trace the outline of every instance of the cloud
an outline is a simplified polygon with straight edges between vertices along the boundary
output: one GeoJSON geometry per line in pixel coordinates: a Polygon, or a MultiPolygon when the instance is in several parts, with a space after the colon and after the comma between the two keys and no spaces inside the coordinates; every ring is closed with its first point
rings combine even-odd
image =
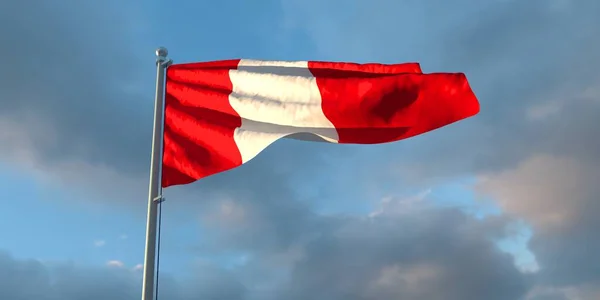
{"type": "Polygon", "coordinates": [[[452,208],[440,208],[432,204],[428,193],[419,193],[415,197],[401,198],[392,197],[384,199],[374,213],[352,216],[310,214],[306,215],[298,213],[267,219],[268,226],[257,220],[268,211],[274,215],[295,206],[288,204],[274,208],[272,204],[258,206],[243,199],[225,199],[226,207],[217,205],[205,211],[207,216],[212,215],[217,222],[210,224],[210,236],[203,238],[210,241],[213,233],[217,238],[214,252],[209,251],[211,245],[202,245],[197,252],[208,260],[222,261],[228,257],[239,261],[231,266],[231,271],[248,290],[248,299],[304,299],[308,297],[328,299],[394,299],[398,298],[427,299],[518,299],[526,294],[532,283],[530,276],[519,271],[513,262],[514,258],[499,249],[493,241],[508,236],[507,226],[513,221],[502,217],[491,217],[482,221],[452,208]],[[227,216],[245,216],[230,221],[227,216]],[[304,230],[290,230],[297,227],[304,230]],[[286,235],[279,234],[283,229],[286,235]]]}
{"type": "MultiPolygon", "coordinates": [[[[365,148],[310,144],[294,141],[278,143],[244,167],[208,178],[191,186],[168,191],[191,211],[198,209],[202,226],[211,229],[196,253],[209,257],[219,254],[236,256],[233,271],[209,265],[199,271],[203,285],[166,279],[173,300],[198,297],[238,299],[273,298],[388,299],[392,298],[429,299],[595,299],[600,276],[596,255],[600,247],[595,229],[598,225],[597,184],[600,147],[599,73],[600,29],[599,1],[477,1],[473,0],[412,2],[378,0],[365,2],[284,0],[281,7],[285,18],[282,36],[307,36],[315,47],[314,59],[369,61],[421,61],[425,71],[465,71],[482,103],[480,116],[407,142],[365,148]],[[316,211],[315,203],[352,200],[373,201],[380,194],[392,194],[409,186],[427,188],[449,179],[477,175],[484,179],[477,191],[496,200],[506,210],[502,217],[478,221],[455,210],[430,208],[428,201],[407,202],[392,198],[371,216],[323,216],[316,211]],[[489,239],[502,237],[506,223],[521,218],[535,230],[528,245],[540,267],[537,273],[524,275],[515,268],[511,257],[497,249],[489,239]]],[[[152,68],[140,59],[135,37],[149,38],[136,32],[135,1],[95,4],[48,4],[40,0],[36,5],[12,2],[0,12],[0,36],[12,47],[0,47],[0,56],[10,58],[0,71],[0,151],[5,159],[49,177],[133,199],[144,198],[152,106],[140,104],[151,98],[152,68]]],[[[1,270],[27,270],[8,283],[0,279],[2,298],[28,297],[29,283],[40,282],[40,295],[56,295],[61,299],[78,299],[91,294],[113,299],[138,293],[129,273],[109,273],[105,269],[79,279],[77,269],[58,274],[62,286],[51,285],[45,266],[6,259],[1,270]],[[95,281],[113,278],[98,286],[95,281]],[[75,288],[65,284],[73,278],[75,288]]]]}
{"type": "MultiPolygon", "coordinates": [[[[314,228],[311,235],[293,231],[290,244],[269,242],[260,248],[252,242],[221,244],[221,251],[226,253],[234,249],[246,251],[251,254],[229,269],[208,260],[190,265],[191,276],[161,275],[161,295],[170,299],[195,299],[199,297],[214,299],[304,299],[308,297],[328,299],[394,299],[398,298],[423,299],[518,299],[528,291],[531,284],[527,274],[521,273],[512,262],[513,258],[496,247],[493,240],[506,235],[505,227],[512,220],[499,217],[479,220],[451,208],[437,208],[428,204],[426,196],[420,194],[421,201],[414,201],[414,197],[385,199],[376,213],[369,216],[338,216],[316,215],[309,221],[303,221],[302,225],[314,228]]],[[[62,299],[69,299],[88,295],[89,300],[97,296],[109,297],[114,293],[123,299],[132,299],[139,296],[139,273],[126,268],[123,262],[115,260],[107,262],[107,269],[81,266],[35,262],[38,272],[23,272],[22,278],[36,277],[38,273],[47,275],[42,283],[38,282],[41,293],[62,299]],[[102,291],[97,291],[95,281],[102,281],[102,291]]],[[[14,276],[14,270],[24,270],[28,262],[5,256],[0,259],[0,270],[5,270],[14,276]]],[[[26,282],[16,281],[9,290],[0,288],[0,297],[16,293],[25,300],[29,299],[22,287],[26,282]]],[[[234,224],[242,227],[254,224],[250,218],[234,224]]],[[[279,234],[265,236],[262,241],[282,239],[279,234]]],[[[220,223],[214,226],[230,228],[232,224],[220,223]]],[[[300,219],[291,215],[289,223],[300,219]]],[[[0,271],[0,283],[4,279],[0,271]]]]}
{"type": "Polygon", "coordinates": [[[120,268],[124,267],[124,263],[122,261],[116,260],[111,260],[107,262],[106,265],[110,267],[115,267],[120,268]]]}
{"type": "MultiPolygon", "coordinates": [[[[141,274],[121,267],[122,263],[115,261],[104,267],[96,267],[84,266],[71,263],[46,263],[35,260],[26,260],[16,259],[4,252],[0,252],[0,299],[47,300],[105,299],[128,300],[139,299],[141,288],[141,274]]],[[[177,300],[190,300],[202,297],[213,299],[242,299],[243,290],[225,273],[218,270],[199,267],[196,271],[202,275],[185,280],[176,280],[168,274],[163,274],[159,291],[159,297],[177,300]]]]}
{"type": "MultiPolygon", "coordinates": [[[[384,172],[390,165],[404,170],[402,179],[407,181],[444,175],[453,176],[517,163],[531,152],[546,149],[556,152],[579,151],[592,155],[599,146],[574,148],[581,134],[592,137],[596,134],[594,122],[597,109],[589,109],[594,102],[593,87],[599,81],[594,67],[600,45],[594,38],[599,27],[592,13],[598,5],[596,1],[561,2],[557,1],[493,1],[486,4],[471,0],[449,3],[434,0],[424,4],[389,1],[359,2],[355,5],[327,5],[316,11],[303,1],[285,0],[282,4],[286,34],[303,31],[314,41],[322,57],[330,56],[335,59],[393,61],[420,60],[428,71],[447,70],[466,71],[482,102],[483,112],[476,118],[410,142],[403,142],[372,150],[336,149],[337,157],[354,157],[384,172]],[[374,153],[395,152],[401,150],[403,155],[393,155],[386,161],[365,158],[374,153]],[[418,29],[408,25],[421,22],[429,24],[418,29]],[[362,19],[377,20],[367,23],[356,23],[362,19]],[[562,39],[546,38],[557,33],[562,39]]],[[[31,165],[66,181],[78,180],[101,186],[123,183],[113,190],[143,190],[148,164],[147,148],[150,135],[151,106],[140,105],[152,90],[151,66],[142,64],[134,36],[140,36],[132,14],[143,15],[144,10],[130,10],[137,2],[132,0],[122,4],[110,1],[100,9],[91,4],[79,4],[68,8],[79,12],[63,17],[64,8],[26,5],[15,3],[4,12],[2,33],[13,47],[1,49],[3,57],[11,57],[10,63],[3,68],[3,88],[1,124],[4,128],[0,150],[31,165]],[[35,16],[38,31],[27,35],[28,16],[35,16]],[[130,87],[148,81],[145,92],[132,91],[130,87]],[[51,40],[44,39],[48,35],[56,36],[51,40]],[[53,59],[44,59],[53,52],[53,59]]],[[[331,147],[320,145],[302,146],[295,142],[283,142],[275,148],[286,153],[278,156],[274,150],[263,154],[264,159],[247,167],[248,172],[235,171],[220,177],[225,183],[240,181],[248,173],[269,172],[284,160],[295,159],[283,173],[289,177],[306,165],[327,169],[331,147]]],[[[221,181],[214,179],[211,183],[194,185],[206,189],[221,181]]],[[[144,193],[137,192],[124,198],[141,198],[144,193]]],[[[223,183],[213,190],[221,190],[223,183]]]]}
{"type": "MultiPolygon", "coordinates": [[[[0,36],[12,47],[1,47],[0,55],[10,58],[0,72],[0,89],[4,92],[0,99],[0,125],[4,129],[0,134],[0,150],[5,160],[21,168],[26,168],[41,179],[63,184],[73,190],[94,191],[94,196],[84,197],[129,204],[134,199],[145,199],[152,123],[154,72],[152,49],[144,47],[152,37],[148,32],[139,32],[140,23],[146,23],[151,12],[139,8],[138,0],[118,1],[110,0],[102,3],[50,4],[42,1],[35,5],[18,2],[10,3],[0,14],[0,36]]],[[[285,148],[291,152],[284,156],[290,169],[291,157],[304,157],[303,163],[310,165],[317,157],[294,147],[285,148]]],[[[221,190],[232,181],[231,175],[226,175],[223,180],[213,179],[210,184],[198,185],[200,189],[221,190]]],[[[278,165],[265,159],[248,167],[248,173],[265,172],[278,165]]]]}
{"type": "Polygon", "coordinates": [[[589,209],[595,210],[600,208],[595,205],[596,196],[600,191],[594,183],[600,174],[596,165],[586,165],[572,157],[560,157],[545,155],[535,155],[524,161],[515,168],[500,172],[493,173],[479,182],[478,189],[497,199],[497,203],[508,213],[522,217],[532,224],[538,233],[549,231],[564,230],[580,222],[589,209]]]}
{"type": "Polygon", "coordinates": [[[326,230],[306,245],[305,254],[292,268],[291,279],[285,298],[304,299],[310,295],[328,299],[518,299],[528,290],[530,282],[526,275],[518,271],[509,255],[501,253],[491,240],[503,235],[507,220],[495,219],[479,221],[456,210],[435,208],[423,203],[407,202],[403,199],[394,199],[385,204],[380,213],[372,217],[350,217],[338,219],[336,225],[326,230]],[[400,211],[395,207],[404,207],[400,211]]]}
{"type": "Polygon", "coordinates": [[[91,268],[67,264],[47,264],[34,260],[18,260],[0,251],[0,299],[41,299],[45,300],[58,299],[68,300],[73,299],[135,299],[139,293],[137,289],[139,278],[125,270],[117,269],[91,268]]]}
{"type": "Polygon", "coordinates": [[[106,241],[104,240],[95,240],[93,243],[95,247],[102,247],[106,245],[106,241]]]}
{"type": "MultiPolygon", "coordinates": [[[[363,61],[420,61],[425,72],[450,71],[466,72],[481,102],[482,111],[477,117],[411,141],[387,146],[391,154],[401,150],[403,155],[388,155],[385,163],[403,167],[411,177],[426,178],[499,168],[515,164],[533,152],[544,150],[559,152],[570,151],[577,139],[589,138],[592,145],[596,133],[598,108],[589,99],[598,99],[590,93],[600,80],[597,70],[600,24],[594,13],[598,8],[598,1],[488,1],[484,3],[472,0],[414,2],[381,0],[374,2],[360,1],[353,5],[341,5],[343,1],[333,1],[321,9],[308,9],[321,4],[314,1],[283,0],[290,31],[307,31],[323,57],[363,61]],[[542,122],[531,122],[526,114],[552,115],[539,110],[554,110],[553,105],[560,107],[560,113],[542,122]]],[[[588,156],[594,153],[599,148],[588,148],[588,156]]]]}
{"type": "Polygon", "coordinates": [[[541,287],[537,287],[531,290],[528,294],[526,298],[528,300],[578,300],[597,299],[600,295],[600,291],[597,286],[582,285],[582,286],[573,287],[565,288],[541,287]]]}
{"type": "Polygon", "coordinates": [[[539,278],[542,282],[560,287],[573,289],[572,286],[596,285],[600,283],[600,266],[593,257],[600,249],[595,228],[600,225],[597,217],[600,212],[598,201],[599,189],[595,181],[600,175],[598,162],[577,160],[573,157],[534,156],[522,162],[515,168],[489,175],[479,186],[482,192],[492,196],[504,207],[506,212],[524,219],[531,224],[535,232],[529,245],[541,267],[539,278]]]}
{"type": "MultiPolygon", "coordinates": [[[[139,35],[135,22],[141,12],[130,8],[137,3],[133,0],[126,2],[105,1],[102,5],[83,3],[72,4],[37,1],[33,3],[11,2],[0,13],[0,35],[7,46],[0,48],[0,55],[6,58],[5,66],[0,73],[0,89],[4,92],[0,99],[0,123],[3,128],[0,141],[2,154],[7,160],[34,169],[41,169],[53,179],[69,180],[79,177],[68,174],[76,169],[80,179],[82,173],[91,182],[96,174],[114,173],[112,181],[116,182],[114,175],[124,178],[144,172],[146,168],[142,163],[149,153],[146,149],[151,127],[151,105],[141,105],[150,94],[130,87],[146,81],[141,71],[146,71],[139,59],[138,50],[133,42],[135,33],[139,35]]],[[[108,175],[100,183],[106,183],[108,175]]],[[[149,86],[153,78],[149,75],[149,86]]],[[[150,63],[148,71],[153,70],[150,63]]]]}
{"type": "Polygon", "coordinates": [[[330,2],[324,9],[314,10],[304,1],[284,0],[290,32],[305,31],[312,37],[322,56],[347,60],[396,61],[419,60],[425,72],[445,70],[466,72],[481,102],[482,112],[474,118],[403,144],[388,145],[386,151],[365,150],[364,159],[374,153],[387,159],[372,163],[366,174],[377,174],[375,181],[388,177],[398,181],[398,185],[410,184],[424,187],[456,177],[479,175],[483,180],[478,187],[482,197],[491,197],[504,208],[506,214],[523,220],[533,228],[533,235],[528,244],[540,265],[539,273],[532,276],[539,285],[535,290],[553,291],[536,295],[537,299],[552,297],[559,299],[594,299],[589,287],[597,285],[600,272],[593,253],[598,252],[597,240],[598,190],[595,180],[600,162],[600,109],[596,87],[600,84],[599,59],[596,53],[600,52],[600,20],[596,15],[600,4],[596,1],[492,1],[486,2],[466,0],[457,2],[429,1],[425,3],[390,1],[362,2],[356,5],[344,5],[340,2],[330,2]],[[375,20],[367,23],[357,20],[375,20]]]}

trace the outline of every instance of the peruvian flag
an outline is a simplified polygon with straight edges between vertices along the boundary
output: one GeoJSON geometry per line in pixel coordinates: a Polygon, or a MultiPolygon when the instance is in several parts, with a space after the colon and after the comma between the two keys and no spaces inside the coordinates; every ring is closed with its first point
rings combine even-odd
{"type": "Polygon", "coordinates": [[[171,65],[167,70],[166,83],[162,180],[163,187],[190,183],[202,178],[240,166],[253,158],[270,144],[283,137],[320,140],[332,143],[357,144],[372,144],[398,141],[436,129],[477,114],[479,110],[479,104],[463,73],[441,73],[423,74],[418,63],[384,65],[303,61],[292,62],[248,60],[225,60],[221,61],[171,65]]]}

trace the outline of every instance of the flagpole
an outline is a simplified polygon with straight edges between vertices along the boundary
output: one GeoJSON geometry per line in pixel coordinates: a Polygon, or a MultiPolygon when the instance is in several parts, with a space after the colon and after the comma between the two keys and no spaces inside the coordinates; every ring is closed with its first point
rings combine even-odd
{"type": "Polygon", "coordinates": [[[143,276],[142,291],[142,300],[154,300],[154,295],[156,258],[156,250],[158,219],[158,204],[163,201],[161,179],[163,135],[164,100],[165,82],[165,72],[167,68],[173,61],[167,58],[168,52],[166,48],[161,47],[156,50],[156,87],[153,132],[150,175],[149,184],[148,208],[147,215],[145,252],[143,276]]]}

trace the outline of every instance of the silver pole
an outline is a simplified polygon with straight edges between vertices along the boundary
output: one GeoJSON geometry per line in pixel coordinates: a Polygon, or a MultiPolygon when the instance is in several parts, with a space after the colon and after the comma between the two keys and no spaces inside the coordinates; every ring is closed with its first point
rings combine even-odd
{"type": "Polygon", "coordinates": [[[158,226],[157,213],[158,204],[163,201],[162,195],[161,174],[162,161],[163,127],[164,103],[165,77],[166,68],[173,62],[167,58],[168,52],[166,48],[161,47],[156,50],[156,65],[157,71],[153,133],[149,187],[148,208],[147,215],[146,238],[142,292],[142,300],[154,300],[155,270],[156,258],[157,224],[158,226]]]}

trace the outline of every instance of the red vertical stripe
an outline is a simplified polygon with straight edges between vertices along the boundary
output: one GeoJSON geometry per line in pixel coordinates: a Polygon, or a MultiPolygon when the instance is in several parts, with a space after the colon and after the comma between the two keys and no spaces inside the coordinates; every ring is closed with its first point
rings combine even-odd
{"type": "Polygon", "coordinates": [[[232,84],[229,78],[229,70],[236,69],[240,60],[222,61],[174,65],[168,68],[166,82],[164,140],[162,180],[163,187],[194,182],[198,179],[236,167],[242,164],[241,156],[238,150],[233,137],[235,129],[241,125],[241,119],[229,103],[228,97],[232,91],[232,84]]]}
{"type": "Polygon", "coordinates": [[[368,75],[351,72],[343,76],[340,71],[325,68],[321,65],[314,66],[309,63],[309,68],[316,79],[322,98],[322,108],[325,115],[337,129],[340,143],[370,144],[396,141],[424,133],[450,124],[478,113],[479,104],[464,75],[443,73],[429,74],[407,73],[368,75]]]}

